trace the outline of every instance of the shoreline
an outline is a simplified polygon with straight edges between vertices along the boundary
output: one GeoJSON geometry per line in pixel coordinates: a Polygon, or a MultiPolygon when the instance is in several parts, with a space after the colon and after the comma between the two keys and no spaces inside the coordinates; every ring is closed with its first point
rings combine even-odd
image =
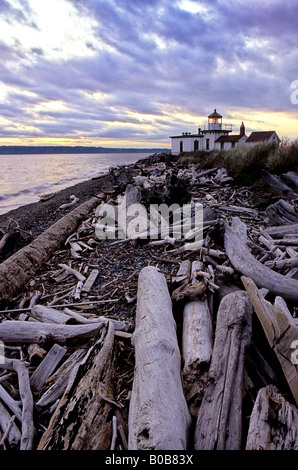
{"type": "Polygon", "coordinates": [[[13,250],[6,252],[5,255],[0,256],[0,263],[5,259],[29,243],[46,230],[57,221],[79,205],[100,193],[115,191],[116,193],[120,193],[130,181],[132,176],[132,172],[134,168],[145,164],[153,159],[165,157],[170,154],[165,153],[163,154],[153,154],[130,164],[111,167],[108,172],[73,185],[55,192],[49,199],[39,201],[23,205],[0,215],[0,230],[5,231],[11,219],[18,223],[21,230],[24,234],[17,243],[13,250]],[[60,206],[71,202],[70,196],[78,197],[78,201],[75,205],[61,210],[60,206]]]}
{"type": "MultiPolygon", "coordinates": [[[[283,400],[281,404],[297,417],[298,390],[289,366],[290,344],[282,343],[282,356],[269,341],[272,337],[270,312],[279,306],[281,321],[288,326],[290,315],[296,316],[298,283],[293,272],[288,278],[288,268],[298,266],[288,244],[278,244],[278,251],[271,246],[282,237],[274,226],[279,213],[278,201],[269,191],[266,208],[252,202],[260,187],[240,186],[222,170],[215,168],[203,171],[191,165],[183,166],[178,159],[157,155],[124,167],[112,168],[106,176],[76,187],[88,199],[62,211],[55,209],[47,218],[59,216],[59,220],[27,246],[2,263],[0,276],[2,283],[1,340],[4,344],[3,355],[9,364],[29,364],[27,379],[31,406],[27,415],[31,433],[25,442],[27,428],[22,429],[15,440],[6,438],[8,448],[23,449],[24,441],[30,450],[67,450],[110,449],[112,441],[114,450],[132,449],[135,409],[147,409],[150,434],[144,436],[151,449],[160,438],[155,426],[161,400],[151,401],[151,396],[168,398],[168,388],[159,388],[168,372],[160,369],[161,362],[166,368],[176,356],[174,392],[179,379],[182,387],[176,409],[183,403],[182,415],[197,425],[187,431],[184,448],[188,451],[205,446],[205,431],[197,435],[212,414],[212,432],[226,436],[229,429],[235,429],[233,449],[266,448],[260,436],[254,441],[253,425],[265,385],[271,403],[283,400]],[[189,232],[180,238],[166,237],[160,240],[129,238],[116,243],[113,238],[94,239],[94,210],[100,200],[115,205],[118,194],[124,192],[129,198],[130,205],[143,203],[149,216],[151,203],[170,204],[174,201],[199,201],[204,207],[202,246],[189,247],[189,232]],[[144,370],[143,357],[159,380],[146,383],[138,401],[139,379],[138,370],[144,370]],[[48,379],[36,381],[53,354],[53,347],[61,353],[60,364],[55,363],[48,379]],[[89,428],[91,409],[101,421],[92,422],[101,430],[102,441],[95,443],[85,430],[89,428]],[[214,409],[222,411],[235,398],[238,406],[228,423],[220,421],[214,409]],[[138,353],[147,341],[154,350],[154,358],[138,353]],[[190,353],[199,336],[205,339],[194,355],[190,353]],[[259,289],[266,290],[266,296],[255,296],[259,289]],[[98,395],[98,377],[104,378],[98,395]],[[192,376],[192,370],[198,371],[200,381],[192,376]],[[159,344],[165,359],[159,361],[159,344]],[[195,304],[202,314],[193,313],[195,304]],[[228,397],[227,401],[217,401],[222,396],[228,397]],[[267,328],[271,332],[266,342],[267,328]],[[277,256],[282,258],[276,266],[277,256]],[[276,303],[278,295],[282,302],[276,303]]],[[[5,377],[7,391],[16,390],[21,398],[21,383],[14,373],[5,377]]],[[[280,426],[292,435],[292,427],[284,428],[284,418],[277,416],[272,425],[272,436],[280,426]]],[[[294,204],[284,200],[290,222],[295,211],[294,204]]],[[[36,210],[26,207],[37,227],[36,210]]],[[[289,227],[281,226],[282,233],[288,234],[289,227]]],[[[169,439],[174,434],[170,425],[169,439]]],[[[38,205],[44,211],[44,202],[38,205]]],[[[166,443],[165,448],[175,447],[166,443]]]]}

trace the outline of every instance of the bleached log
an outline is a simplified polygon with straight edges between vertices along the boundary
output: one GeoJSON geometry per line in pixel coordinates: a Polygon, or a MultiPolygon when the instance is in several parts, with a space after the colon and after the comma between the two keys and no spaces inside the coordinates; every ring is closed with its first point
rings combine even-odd
{"type": "Polygon", "coordinates": [[[44,393],[39,399],[36,404],[37,407],[46,407],[50,405],[63,395],[66,389],[71,373],[75,367],[78,362],[82,360],[86,353],[86,348],[78,348],[75,352],[71,354],[67,360],[63,362],[56,372],[46,380],[46,384],[48,387],[44,393]]]}
{"type": "Polygon", "coordinates": [[[177,272],[176,276],[173,277],[172,280],[173,283],[179,283],[188,284],[190,276],[191,268],[191,261],[187,260],[185,260],[180,263],[179,268],[177,272]]]}
{"type": "Polygon", "coordinates": [[[136,365],[129,411],[128,426],[129,430],[128,445],[129,450],[153,449],[158,450],[182,450],[187,448],[190,416],[184,395],[181,377],[181,360],[176,333],[176,325],[172,311],[172,304],[165,276],[154,267],[149,266],[142,269],[139,276],[137,299],[136,326],[133,338],[136,365]]]}
{"type": "Polygon", "coordinates": [[[129,325],[125,322],[106,317],[102,316],[97,317],[92,319],[87,319],[78,313],[73,311],[68,308],[64,308],[64,313],[70,317],[75,321],[80,324],[93,324],[104,323],[108,321],[111,321],[114,325],[115,330],[118,331],[126,331],[129,329],[129,325]]]}
{"type": "Polygon", "coordinates": [[[283,180],[287,183],[291,183],[289,184],[294,186],[293,187],[296,193],[298,193],[298,176],[297,172],[291,171],[281,175],[282,180],[283,180]]]}
{"type": "MultiPolygon", "coordinates": [[[[294,206],[288,202],[282,199],[268,206],[265,211],[266,218],[268,219],[269,223],[273,225],[292,224],[292,223],[297,224],[298,220],[298,214],[294,206]]],[[[296,197],[297,199],[297,194],[296,197]]]]}
{"type": "Polygon", "coordinates": [[[255,284],[251,278],[242,276],[241,279],[253,305],[264,331],[270,346],[274,351],[279,361],[288,384],[297,405],[298,405],[298,380],[297,365],[292,360],[292,348],[296,343],[298,335],[298,326],[288,309],[285,300],[279,296],[277,296],[273,305],[263,299],[255,284]]]}
{"type": "Polygon", "coordinates": [[[4,386],[0,385],[0,398],[17,418],[21,423],[22,419],[22,414],[21,409],[18,402],[15,401],[3,387],[4,386]]]}
{"type": "Polygon", "coordinates": [[[297,197],[296,193],[286,184],[278,177],[274,175],[270,174],[270,173],[263,169],[262,171],[262,175],[264,180],[273,191],[277,194],[281,195],[285,198],[289,199],[293,199],[297,197]]]}
{"type": "Polygon", "coordinates": [[[71,207],[75,205],[79,200],[79,198],[75,197],[73,197],[71,201],[72,202],[66,203],[65,203],[59,206],[60,209],[63,209],[71,207]]]}
{"type": "Polygon", "coordinates": [[[82,247],[76,242],[70,242],[70,247],[76,252],[80,252],[82,251],[82,247]]]}
{"type": "Polygon", "coordinates": [[[78,281],[78,282],[75,289],[74,298],[75,300],[79,300],[81,297],[81,293],[83,285],[83,282],[82,281],[78,281]]]}
{"type": "Polygon", "coordinates": [[[232,228],[238,235],[242,240],[246,240],[248,239],[247,234],[247,228],[246,224],[242,221],[241,221],[240,217],[236,216],[232,218],[232,228]]]}
{"type": "Polygon", "coordinates": [[[267,233],[273,237],[274,238],[281,238],[286,234],[298,235],[298,223],[294,224],[295,223],[291,224],[288,224],[280,226],[275,226],[269,227],[264,229],[263,232],[267,233]]]}
{"type": "Polygon", "coordinates": [[[252,278],[259,288],[263,287],[269,290],[272,294],[281,296],[292,301],[298,301],[298,282],[294,279],[285,278],[283,275],[272,270],[258,261],[250,252],[246,245],[242,241],[236,233],[225,223],[225,228],[224,243],[227,254],[231,263],[236,270],[245,276],[252,278]]]}
{"type": "Polygon", "coordinates": [[[42,305],[35,305],[32,309],[30,315],[32,317],[37,320],[37,321],[46,323],[65,324],[70,323],[71,321],[70,317],[64,313],[56,309],[52,308],[42,305]]]}
{"type": "Polygon", "coordinates": [[[28,282],[43,263],[48,259],[52,252],[58,248],[70,234],[74,231],[81,220],[86,217],[89,213],[100,201],[98,197],[93,197],[62,218],[40,235],[28,245],[20,250],[2,263],[0,267],[0,299],[10,299],[28,282]]]}
{"type": "Polygon", "coordinates": [[[298,267],[298,256],[288,259],[279,260],[273,261],[275,260],[269,261],[268,261],[266,265],[271,268],[279,270],[289,268],[298,267]]]}
{"type": "Polygon", "coordinates": [[[50,421],[49,426],[43,435],[37,449],[42,450],[109,450],[112,433],[112,415],[111,411],[112,405],[101,397],[113,397],[113,385],[115,373],[114,328],[112,323],[108,322],[102,329],[99,339],[89,350],[84,358],[74,369],[64,394],[59,403],[50,421]]]}
{"type": "Polygon", "coordinates": [[[82,288],[82,292],[88,293],[91,289],[99,273],[99,270],[97,269],[93,269],[85,282],[82,288]]]}
{"type": "Polygon", "coordinates": [[[5,369],[13,370],[17,372],[18,378],[18,382],[19,392],[22,402],[22,432],[20,450],[30,450],[32,449],[34,433],[33,408],[34,407],[33,398],[30,386],[29,375],[28,369],[24,363],[19,360],[8,359],[6,357],[4,363],[0,363],[0,368],[5,369]]]}
{"type": "Polygon", "coordinates": [[[104,323],[101,323],[89,325],[64,325],[49,323],[7,320],[0,324],[0,340],[6,343],[15,343],[19,344],[26,343],[32,343],[43,344],[48,341],[56,342],[60,344],[65,344],[67,341],[76,339],[77,340],[89,338],[96,335],[100,330],[104,323]]]}
{"type": "MultiPolygon", "coordinates": [[[[183,312],[182,352],[183,364],[183,376],[184,392],[192,415],[196,416],[198,404],[202,397],[202,390],[207,381],[207,375],[212,353],[213,341],[213,328],[207,298],[193,300],[186,303],[183,312]]],[[[203,270],[203,262],[192,262],[192,274],[197,270],[203,270]]],[[[197,282],[193,274],[192,283],[197,282]]]]}
{"type": "Polygon", "coordinates": [[[0,400],[0,427],[5,435],[6,432],[7,434],[5,439],[2,438],[2,439],[5,445],[5,440],[7,440],[11,449],[17,448],[18,447],[21,440],[21,433],[19,429],[15,423],[11,423],[12,418],[10,414],[0,400]],[[9,426],[10,428],[8,432],[7,433],[8,428],[9,426]]]}
{"type": "Polygon", "coordinates": [[[67,265],[63,263],[62,263],[58,265],[60,266],[59,267],[63,268],[66,272],[75,276],[78,280],[82,282],[86,280],[85,276],[83,275],[75,269],[74,269],[67,265]]]}
{"type": "Polygon", "coordinates": [[[298,450],[298,412],[297,408],[287,401],[274,385],[269,385],[259,390],[251,415],[249,424],[248,435],[246,445],[246,450],[298,450]]]}
{"type": "Polygon", "coordinates": [[[196,424],[194,444],[196,450],[237,450],[241,449],[242,425],[242,400],[244,360],[251,339],[252,317],[253,310],[247,294],[243,290],[227,295],[222,299],[218,310],[214,344],[211,362],[208,375],[208,380],[201,405],[198,412],[198,416],[196,424]]]}
{"type": "Polygon", "coordinates": [[[62,347],[57,344],[54,344],[48,353],[43,360],[35,370],[30,378],[30,383],[31,387],[37,391],[41,389],[47,379],[55,369],[59,363],[66,353],[66,348],[62,347]]]}

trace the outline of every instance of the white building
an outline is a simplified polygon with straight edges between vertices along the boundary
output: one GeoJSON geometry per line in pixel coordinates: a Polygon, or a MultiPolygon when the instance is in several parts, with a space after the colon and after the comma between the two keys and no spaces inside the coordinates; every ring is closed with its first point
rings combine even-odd
{"type": "Polygon", "coordinates": [[[246,145],[252,146],[253,145],[260,143],[273,143],[277,145],[279,145],[281,141],[280,139],[275,131],[262,131],[258,132],[252,132],[248,138],[246,140],[246,145]]]}
{"type": "Polygon", "coordinates": [[[198,127],[198,134],[195,134],[184,132],[180,135],[175,136],[171,136],[171,149],[172,155],[178,155],[183,152],[190,152],[202,150],[207,151],[235,148],[246,145],[253,145],[257,143],[264,142],[269,143],[274,142],[278,145],[280,140],[275,131],[261,132],[252,132],[248,138],[245,132],[245,127],[242,121],[239,134],[234,135],[230,134],[232,131],[232,125],[224,125],[222,122],[222,117],[215,109],[213,113],[208,116],[208,124],[207,129],[205,127],[198,127]]]}

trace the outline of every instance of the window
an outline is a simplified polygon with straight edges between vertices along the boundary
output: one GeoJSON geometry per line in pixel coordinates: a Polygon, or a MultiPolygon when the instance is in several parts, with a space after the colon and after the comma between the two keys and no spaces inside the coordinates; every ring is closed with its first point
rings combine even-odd
{"type": "Polygon", "coordinates": [[[235,146],[235,142],[232,142],[232,147],[234,150],[235,146]]]}
{"type": "Polygon", "coordinates": [[[199,143],[198,140],[195,140],[194,143],[194,151],[198,151],[199,144],[198,146],[199,143]]]}
{"type": "Polygon", "coordinates": [[[183,151],[183,141],[180,141],[180,153],[184,152],[183,151]]]}
{"type": "Polygon", "coordinates": [[[210,139],[206,139],[206,150],[209,150],[210,148],[210,139]]]}
{"type": "Polygon", "coordinates": [[[221,142],[221,150],[225,149],[224,148],[224,142],[221,142]]]}

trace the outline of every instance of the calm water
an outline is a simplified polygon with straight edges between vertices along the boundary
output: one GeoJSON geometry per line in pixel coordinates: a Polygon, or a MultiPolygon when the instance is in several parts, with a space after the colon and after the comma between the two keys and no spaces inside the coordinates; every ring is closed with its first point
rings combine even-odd
{"type": "Polygon", "coordinates": [[[111,167],[133,163],[140,159],[150,155],[150,153],[108,153],[104,154],[61,154],[39,155],[0,155],[0,167],[1,171],[0,186],[0,215],[18,207],[27,204],[38,201],[41,195],[52,193],[99,175],[107,171],[111,167]]]}

